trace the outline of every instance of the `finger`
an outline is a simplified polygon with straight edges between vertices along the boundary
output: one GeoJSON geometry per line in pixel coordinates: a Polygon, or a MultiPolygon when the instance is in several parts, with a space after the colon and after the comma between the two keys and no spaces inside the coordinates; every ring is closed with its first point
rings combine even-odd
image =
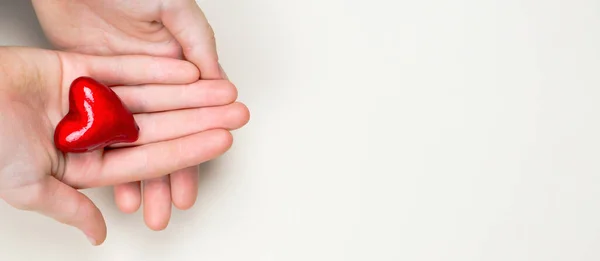
{"type": "Polygon", "coordinates": [[[138,114],[134,115],[135,120],[140,128],[139,138],[135,142],[129,143],[122,143],[111,145],[111,147],[120,147],[140,145],[169,140],[212,129],[224,129],[231,130],[239,128],[248,122],[249,116],[249,112],[245,105],[238,103],[233,103],[229,105],[172,111],[147,114],[138,114]]]}
{"type": "Polygon", "coordinates": [[[150,229],[158,231],[166,228],[169,222],[171,215],[171,193],[169,175],[164,176],[143,181],[143,194],[144,216],[145,223],[150,229]]]}
{"type": "Polygon", "coordinates": [[[106,237],[106,226],[104,218],[99,210],[90,199],[80,192],[52,177],[48,175],[41,183],[25,188],[28,191],[23,191],[22,195],[27,195],[27,198],[19,198],[25,207],[52,218],[60,222],[77,228],[85,234],[92,245],[99,245],[103,243],[106,237]]]}
{"type": "Polygon", "coordinates": [[[229,80],[229,77],[228,76],[220,64],[219,65],[220,73],[223,79],[228,80],[229,80]]]}
{"type": "Polygon", "coordinates": [[[182,210],[186,210],[192,207],[195,203],[198,194],[199,170],[197,165],[192,167],[186,168],[175,172],[170,175],[171,191],[171,198],[173,203],[177,208],[182,210]]]}
{"type": "Polygon", "coordinates": [[[202,79],[223,79],[219,69],[218,57],[214,32],[202,11],[195,1],[191,0],[185,1],[169,1],[164,7],[162,15],[162,21],[164,25],[173,35],[180,44],[184,55],[186,59],[192,62],[199,68],[202,79]]]}
{"type": "Polygon", "coordinates": [[[86,64],[89,76],[96,79],[109,86],[120,85],[135,85],[151,83],[158,84],[187,84],[195,82],[198,78],[199,74],[198,69],[192,64],[186,61],[168,58],[137,55],[107,56],[97,56],[79,55],[79,60],[82,64],[86,64]]]}
{"type": "Polygon", "coordinates": [[[162,111],[201,107],[224,105],[234,102],[237,98],[237,88],[230,82],[225,80],[207,81],[202,80],[186,85],[153,85],[121,86],[112,88],[126,105],[133,113],[162,111]]]}
{"type": "Polygon", "coordinates": [[[127,213],[132,213],[136,212],[139,208],[141,204],[141,197],[140,182],[136,181],[137,182],[132,182],[120,184],[114,186],[114,192],[115,202],[118,207],[122,212],[127,213]]]}
{"type": "MultiPolygon", "coordinates": [[[[196,165],[215,158],[227,151],[233,143],[231,132],[220,129],[215,129],[172,140],[149,144],[142,146],[110,150],[105,152],[99,166],[92,164],[89,169],[85,169],[88,173],[76,181],[73,181],[74,185],[82,188],[91,187],[98,187],[154,178],[166,175],[180,169],[196,165]]],[[[73,174],[66,173],[65,176],[73,176],[73,174]]]]}

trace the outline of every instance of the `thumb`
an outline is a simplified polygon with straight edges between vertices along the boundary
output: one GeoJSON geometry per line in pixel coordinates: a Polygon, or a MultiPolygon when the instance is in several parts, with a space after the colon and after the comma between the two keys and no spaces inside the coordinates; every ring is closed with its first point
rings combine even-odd
{"type": "Polygon", "coordinates": [[[222,79],[229,80],[229,78],[224,70],[220,64],[219,63],[219,67],[220,73],[222,77],[222,79]]]}
{"type": "Polygon", "coordinates": [[[201,79],[224,79],[219,68],[215,37],[213,29],[208,22],[206,17],[198,5],[195,0],[185,0],[183,1],[170,1],[164,6],[161,19],[164,26],[170,31],[182,48],[185,59],[195,64],[200,71],[201,79]]]}
{"type": "Polygon", "coordinates": [[[85,234],[92,245],[99,245],[103,243],[106,237],[106,225],[103,217],[100,211],[88,197],[75,189],[63,183],[51,176],[47,176],[41,183],[37,184],[30,195],[34,195],[34,199],[28,202],[27,208],[52,218],[60,222],[77,228],[85,234]]]}

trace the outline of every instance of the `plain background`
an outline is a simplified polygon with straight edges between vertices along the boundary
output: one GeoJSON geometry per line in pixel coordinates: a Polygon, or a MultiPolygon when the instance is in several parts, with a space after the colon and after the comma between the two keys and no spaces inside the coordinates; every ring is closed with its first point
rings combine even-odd
{"type": "MultiPolygon", "coordinates": [[[[235,132],[235,145],[227,154],[203,167],[198,203],[191,211],[176,211],[167,230],[154,233],[144,226],[141,214],[124,215],[115,208],[110,187],[87,191],[106,216],[109,232],[106,244],[92,248],[80,232],[33,213],[20,212],[0,203],[0,260],[110,260],[114,261],[195,260],[296,261],[315,260],[406,260],[507,261],[600,260],[600,102],[600,1],[594,0],[457,0],[391,1],[317,0],[207,0],[199,2],[216,31],[222,64],[240,91],[240,100],[248,104],[253,116],[247,127],[235,132]]],[[[28,1],[0,0],[0,44],[45,47],[46,43],[28,1]]]]}

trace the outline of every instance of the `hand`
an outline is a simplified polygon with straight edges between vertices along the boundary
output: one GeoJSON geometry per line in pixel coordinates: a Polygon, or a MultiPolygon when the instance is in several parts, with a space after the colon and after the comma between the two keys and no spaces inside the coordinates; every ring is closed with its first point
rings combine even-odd
{"type": "Polygon", "coordinates": [[[51,43],[61,50],[86,54],[101,55],[128,54],[139,54],[175,58],[185,58],[196,65],[200,69],[202,79],[221,79],[225,78],[219,67],[214,33],[204,14],[194,0],[158,0],[136,1],[102,0],[77,0],[73,1],[61,0],[33,0],[33,5],[43,30],[51,43]]]}
{"type": "Polygon", "coordinates": [[[102,215],[92,201],[76,189],[104,186],[144,179],[158,178],[178,169],[196,165],[219,156],[232,145],[232,135],[226,130],[242,127],[248,120],[247,110],[242,104],[230,102],[235,99],[235,89],[226,81],[202,81],[191,84],[198,78],[198,70],[190,63],[179,60],[142,56],[100,57],[25,48],[0,48],[0,153],[0,198],[16,208],[38,212],[79,229],[96,245],[102,243],[106,237],[106,226],[102,215]],[[140,136],[137,142],[130,144],[117,144],[111,149],[78,154],[65,154],[57,150],[53,143],[54,128],[68,111],[68,94],[71,81],[80,76],[90,76],[112,88],[132,112],[140,128],[140,136]]]}
{"type": "MultiPolygon", "coordinates": [[[[159,0],[137,1],[97,0],[55,1],[33,0],[33,4],[42,27],[49,41],[61,50],[96,55],[141,54],[174,58],[185,58],[193,63],[199,68],[202,79],[222,79],[227,77],[219,66],[213,30],[199,7],[194,0],[159,0]]],[[[144,219],[149,228],[156,230],[164,229],[168,224],[171,213],[171,202],[178,208],[183,210],[191,208],[196,201],[198,189],[198,167],[192,167],[175,171],[171,175],[144,181],[143,188],[144,219]]],[[[138,181],[115,186],[115,202],[123,212],[129,213],[137,211],[142,201],[142,185],[138,181]]]]}

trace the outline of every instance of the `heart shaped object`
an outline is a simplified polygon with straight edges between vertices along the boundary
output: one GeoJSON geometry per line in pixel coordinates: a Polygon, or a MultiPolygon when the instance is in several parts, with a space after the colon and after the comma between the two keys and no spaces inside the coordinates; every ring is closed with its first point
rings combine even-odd
{"type": "Polygon", "coordinates": [[[75,153],[87,152],[103,148],[116,143],[127,143],[136,141],[139,136],[139,128],[132,114],[125,106],[115,92],[110,88],[89,77],[79,77],[73,81],[70,87],[69,98],[69,112],[56,126],[54,137],[55,146],[61,151],[75,153]]]}

